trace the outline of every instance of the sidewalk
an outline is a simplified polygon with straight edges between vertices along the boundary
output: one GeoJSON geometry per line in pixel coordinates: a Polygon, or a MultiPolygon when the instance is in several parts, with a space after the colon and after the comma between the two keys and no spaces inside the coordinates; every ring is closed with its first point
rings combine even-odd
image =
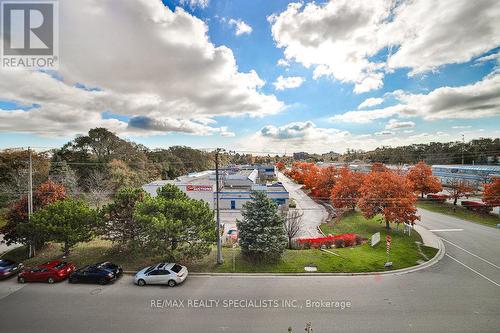
{"type": "Polygon", "coordinates": [[[421,235],[423,242],[424,245],[427,246],[439,249],[440,248],[439,239],[437,236],[430,231],[424,227],[417,224],[415,224],[414,229],[421,235]]]}

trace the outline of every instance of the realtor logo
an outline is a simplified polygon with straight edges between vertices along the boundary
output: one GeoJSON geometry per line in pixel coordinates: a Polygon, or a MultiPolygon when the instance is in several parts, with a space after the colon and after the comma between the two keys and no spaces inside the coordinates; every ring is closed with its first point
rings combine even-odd
{"type": "Polygon", "coordinates": [[[8,68],[58,69],[58,3],[54,1],[1,1],[2,55],[2,68],[8,68]]]}

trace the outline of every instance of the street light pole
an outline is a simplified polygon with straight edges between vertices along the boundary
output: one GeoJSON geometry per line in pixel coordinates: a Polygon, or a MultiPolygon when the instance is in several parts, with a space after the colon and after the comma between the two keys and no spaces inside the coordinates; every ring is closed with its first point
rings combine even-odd
{"type": "Polygon", "coordinates": [[[222,252],[221,236],[220,231],[220,219],[219,196],[220,189],[219,182],[219,156],[220,150],[218,147],[215,152],[215,156],[216,178],[216,220],[217,228],[216,226],[217,240],[217,264],[220,264],[219,265],[223,263],[222,252]]]}
{"type": "Polygon", "coordinates": [[[464,164],[464,147],[465,143],[464,138],[464,134],[462,134],[462,156],[461,161],[463,166],[464,164]]]}
{"type": "MultiPolygon", "coordinates": [[[[33,212],[33,177],[32,172],[33,174],[32,165],[32,152],[30,147],[28,147],[29,159],[29,178],[28,187],[29,191],[28,196],[28,221],[30,221],[31,216],[33,212]]],[[[35,252],[34,246],[35,245],[30,243],[29,248],[29,255],[30,257],[34,256],[35,252]]]]}

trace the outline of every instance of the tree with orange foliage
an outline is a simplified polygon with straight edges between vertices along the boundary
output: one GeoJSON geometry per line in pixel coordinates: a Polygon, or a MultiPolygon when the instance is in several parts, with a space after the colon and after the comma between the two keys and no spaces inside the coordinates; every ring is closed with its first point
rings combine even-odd
{"type": "Polygon", "coordinates": [[[390,230],[390,223],[415,223],[419,218],[416,214],[417,211],[415,205],[416,197],[411,187],[404,177],[390,171],[380,172],[373,171],[367,175],[360,189],[361,197],[358,202],[358,206],[363,214],[367,218],[372,218],[380,213],[386,221],[386,229],[390,230]]]}
{"type": "Polygon", "coordinates": [[[469,193],[473,191],[474,190],[469,184],[466,180],[454,178],[450,181],[447,184],[449,188],[448,190],[450,198],[453,198],[454,202],[452,204],[457,205],[458,198],[459,199],[463,197],[467,197],[469,193]]]}
{"type": "Polygon", "coordinates": [[[360,189],[363,183],[365,176],[364,174],[351,172],[346,166],[339,171],[339,177],[336,183],[331,192],[331,199],[332,203],[335,208],[349,208],[355,210],[357,204],[361,196],[360,189]]]}
{"type": "Polygon", "coordinates": [[[329,198],[332,190],[336,183],[338,179],[339,175],[339,170],[334,166],[329,166],[325,168],[319,168],[319,174],[313,188],[312,187],[311,195],[318,198],[329,198]]]}
{"type": "MultiPolygon", "coordinates": [[[[6,214],[6,225],[0,229],[0,233],[4,234],[4,241],[9,245],[15,243],[20,243],[27,244],[30,240],[22,239],[17,232],[18,223],[23,223],[28,221],[28,196],[24,195],[10,207],[6,214]]],[[[64,187],[51,181],[47,181],[39,185],[35,190],[33,194],[33,212],[34,212],[50,204],[60,200],[64,200],[66,197],[66,191],[64,187]]]]}
{"type": "Polygon", "coordinates": [[[494,177],[493,182],[484,186],[483,199],[481,200],[487,204],[493,207],[500,206],[500,177],[494,177]]]}
{"type": "Polygon", "coordinates": [[[304,179],[303,183],[305,189],[312,190],[318,185],[320,178],[321,171],[319,167],[312,163],[306,163],[308,164],[304,170],[304,179]]]}
{"type": "Polygon", "coordinates": [[[312,173],[310,172],[315,172],[316,165],[314,163],[300,162],[294,162],[291,169],[286,175],[293,179],[298,183],[300,184],[304,184],[306,176],[310,175],[312,173]]]}
{"type": "Polygon", "coordinates": [[[276,164],[276,168],[280,171],[284,170],[286,166],[285,165],[284,163],[280,161],[281,162],[277,162],[276,164]]]}
{"type": "Polygon", "coordinates": [[[432,175],[432,168],[422,161],[411,168],[407,174],[407,178],[411,185],[414,191],[419,193],[423,199],[425,194],[432,193],[440,192],[442,190],[442,186],[438,178],[432,175]]]}

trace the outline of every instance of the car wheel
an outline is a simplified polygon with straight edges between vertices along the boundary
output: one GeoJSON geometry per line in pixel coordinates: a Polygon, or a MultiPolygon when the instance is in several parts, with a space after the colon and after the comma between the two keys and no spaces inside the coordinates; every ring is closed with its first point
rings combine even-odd
{"type": "Polygon", "coordinates": [[[47,281],[49,284],[53,284],[55,282],[54,278],[50,277],[49,277],[47,281]]]}
{"type": "Polygon", "coordinates": [[[171,287],[175,287],[176,286],[176,282],[173,280],[169,280],[168,282],[168,286],[171,287]]]}
{"type": "Polygon", "coordinates": [[[139,286],[145,286],[146,284],[145,280],[141,279],[139,279],[137,283],[139,286]]]}
{"type": "Polygon", "coordinates": [[[21,283],[25,283],[26,281],[24,277],[20,277],[19,279],[18,277],[18,282],[21,283]]]}
{"type": "Polygon", "coordinates": [[[98,282],[101,286],[102,285],[108,284],[107,283],[106,279],[102,278],[101,279],[100,278],[98,282]]]}

